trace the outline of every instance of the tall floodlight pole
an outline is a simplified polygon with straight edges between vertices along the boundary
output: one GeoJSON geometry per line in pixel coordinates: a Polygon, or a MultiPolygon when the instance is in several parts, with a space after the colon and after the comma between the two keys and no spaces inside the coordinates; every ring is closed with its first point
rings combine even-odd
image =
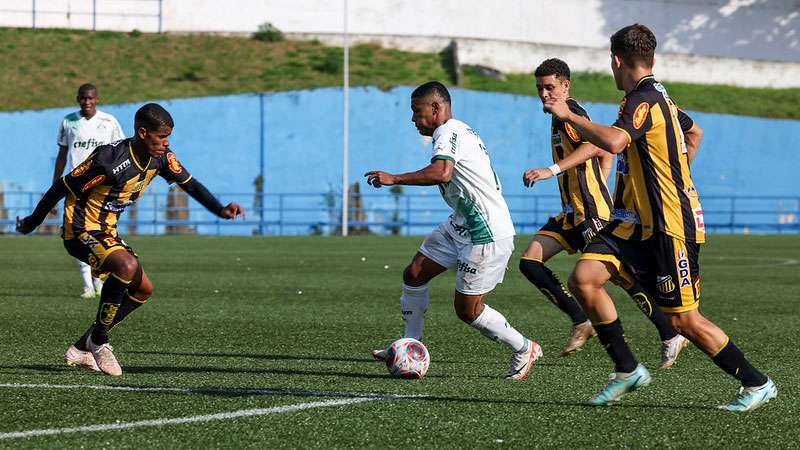
{"type": "Polygon", "coordinates": [[[348,27],[348,5],[347,0],[344,0],[343,55],[344,53],[343,70],[343,150],[342,195],[342,218],[341,223],[342,233],[343,237],[348,235],[349,197],[349,175],[348,171],[349,149],[349,50],[348,27]]]}

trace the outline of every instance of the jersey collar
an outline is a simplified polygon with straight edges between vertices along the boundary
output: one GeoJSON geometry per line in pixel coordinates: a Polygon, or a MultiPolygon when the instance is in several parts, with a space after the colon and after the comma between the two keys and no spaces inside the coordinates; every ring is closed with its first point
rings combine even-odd
{"type": "Polygon", "coordinates": [[[638,88],[645,80],[652,79],[654,78],[654,75],[652,73],[641,78],[637,83],[634,89],[638,88]]]}
{"type": "Polygon", "coordinates": [[[138,167],[140,171],[144,172],[149,166],[152,159],[150,156],[147,163],[143,168],[137,160],[132,150],[132,141],[133,140],[129,141],[129,150],[131,158],[136,166],[138,167]]]}

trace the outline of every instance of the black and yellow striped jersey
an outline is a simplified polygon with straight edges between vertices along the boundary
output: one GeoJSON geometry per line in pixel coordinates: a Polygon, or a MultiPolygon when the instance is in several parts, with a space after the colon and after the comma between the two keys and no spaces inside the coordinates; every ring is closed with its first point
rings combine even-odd
{"type": "Polygon", "coordinates": [[[697,191],[691,177],[683,132],[692,128],[693,122],[689,116],[680,111],[668,95],[666,89],[650,75],[640,80],[635,88],[625,96],[620,106],[619,117],[613,126],[625,132],[629,138],[629,145],[618,157],[611,229],[617,237],[632,240],[644,240],[656,233],[663,233],[685,241],[701,243],[705,241],[705,230],[702,211],[697,191]]]}
{"type": "MultiPolygon", "coordinates": [[[[563,172],[558,178],[562,207],[562,213],[565,217],[564,225],[567,230],[590,218],[599,218],[605,220],[610,220],[612,201],[598,157],[593,157],[585,162],[563,172]]],[[[553,160],[556,163],[566,157],[582,144],[586,142],[577,130],[569,124],[553,117],[551,127],[551,145],[553,160]]],[[[575,99],[570,98],[565,101],[572,112],[579,115],[590,119],[588,114],[575,99]]]]}
{"type": "Polygon", "coordinates": [[[117,237],[117,224],[120,214],[129,206],[137,201],[154,177],[158,174],[170,183],[186,184],[192,177],[170,150],[158,157],[150,157],[143,161],[137,160],[132,149],[133,138],[129,138],[96,148],[88,158],[71,172],[61,179],[68,191],[64,207],[64,213],[62,237],[66,240],[75,238],[84,231],[101,231],[117,237]]]}

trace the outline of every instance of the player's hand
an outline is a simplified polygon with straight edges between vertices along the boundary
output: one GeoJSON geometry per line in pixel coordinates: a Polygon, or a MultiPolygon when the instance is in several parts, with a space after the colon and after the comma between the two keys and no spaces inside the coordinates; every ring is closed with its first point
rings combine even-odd
{"type": "Polygon", "coordinates": [[[543,103],[543,107],[544,111],[549,113],[560,120],[566,121],[569,116],[571,112],[568,107],[565,100],[560,98],[550,98],[543,103]]]}
{"type": "Polygon", "coordinates": [[[536,181],[540,181],[545,180],[550,178],[554,175],[551,170],[547,168],[534,168],[526,171],[523,175],[523,182],[526,187],[532,187],[536,181]]]}
{"type": "Polygon", "coordinates": [[[242,207],[237,204],[232,202],[225,206],[221,212],[221,216],[227,219],[234,219],[238,216],[241,216],[242,219],[245,219],[245,211],[242,207]]]}
{"type": "Polygon", "coordinates": [[[390,186],[396,184],[396,178],[394,175],[381,171],[371,171],[364,174],[367,178],[367,183],[371,185],[376,188],[379,188],[383,186],[390,186]]]}
{"type": "Polygon", "coordinates": [[[21,219],[18,215],[16,218],[16,231],[22,234],[28,234],[32,232],[36,227],[30,223],[29,216],[21,219]]]}

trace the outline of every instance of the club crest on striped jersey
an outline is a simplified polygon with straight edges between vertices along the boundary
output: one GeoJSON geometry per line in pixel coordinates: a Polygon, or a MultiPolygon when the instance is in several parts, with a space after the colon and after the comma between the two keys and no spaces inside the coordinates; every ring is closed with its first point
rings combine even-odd
{"type": "Polygon", "coordinates": [[[579,142],[580,140],[580,135],[569,123],[565,123],[565,130],[567,134],[572,141],[579,142]]]}
{"type": "Polygon", "coordinates": [[[85,192],[92,188],[101,183],[106,179],[105,175],[98,175],[85,184],[82,189],[81,192],[85,192]]]}
{"type": "Polygon", "coordinates": [[[168,167],[172,172],[176,174],[180,174],[183,170],[183,169],[177,159],[173,153],[169,152],[166,156],[167,157],[168,167]]]}
{"type": "Polygon", "coordinates": [[[633,114],[633,125],[635,129],[639,129],[644,123],[648,115],[649,111],[649,103],[643,102],[638,105],[633,114]]]}

